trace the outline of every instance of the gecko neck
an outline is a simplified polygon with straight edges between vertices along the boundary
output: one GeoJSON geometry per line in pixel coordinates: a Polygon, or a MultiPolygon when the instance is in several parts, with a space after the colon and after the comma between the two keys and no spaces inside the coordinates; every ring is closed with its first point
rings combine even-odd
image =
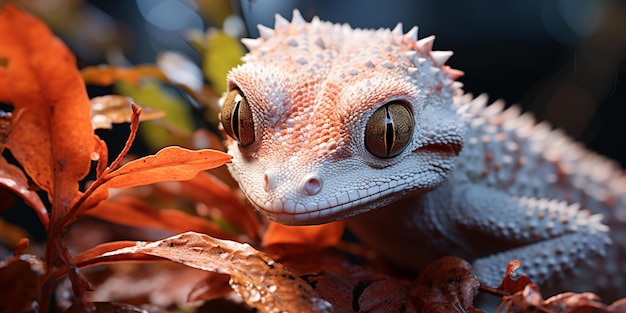
{"type": "Polygon", "coordinates": [[[386,206],[346,219],[346,224],[350,231],[362,241],[380,253],[382,257],[407,270],[417,272],[440,256],[441,244],[449,245],[445,239],[448,235],[451,227],[443,222],[445,219],[438,217],[440,210],[431,210],[427,208],[436,207],[447,207],[449,203],[427,203],[431,202],[448,202],[452,200],[444,195],[451,193],[451,186],[447,181],[434,190],[405,197],[386,206]],[[425,229],[429,230],[417,232],[414,229],[425,229]]]}

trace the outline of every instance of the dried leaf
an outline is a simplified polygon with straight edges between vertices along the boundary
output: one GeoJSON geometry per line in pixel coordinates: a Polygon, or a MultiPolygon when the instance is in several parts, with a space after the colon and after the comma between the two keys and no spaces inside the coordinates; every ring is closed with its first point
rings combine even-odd
{"type": "Polygon", "coordinates": [[[22,110],[18,111],[15,115],[11,112],[7,112],[0,110],[0,154],[3,152],[7,142],[9,134],[14,124],[18,121],[20,116],[24,111],[22,110]]]}
{"type": "MultiPolygon", "coordinates": [[[[16,110],[24,110],[19,122],[14,124],[7,142],[7,147],[37,185],[46,191],[51,198],[54,210],[63,210],[78,191],[78,183],[90,170],[90,157],[93,146],[93,130],[90,123],[90,107],[84,83],[76,68],[74,57],[67,47],[53,35],[46,25],[11,4],[4,4],[0,13],[0,58],[7,60],[7,66],[0,68],[0,101],[12,104],[16,110]]],[[[61,211],[52,213],[63,215],[61,211]]]]}
{"type": "Polygon", "coordinates": [[[0,188],[0,216],[15,205],[17,196],[13,192],[8,189],[2,188],[0,188]]]}
{"type": "Polygon", "coordinates": [[[100,202],[96,207],[86,212],[86,215],[91,216],[117,224],[134,227],[153,228],[167,230],[173,233],[179,233],[187,231],[194,231],[224,238],[234,239],[235,237],[220,229],[217,225],[206,219],[189,215],[179,210],[158,210],[138,199],[126,197],[118,199],[100,202]]]}
{"type": "Polygon", "coordinates": [[[198,172],[220,166],[230,161],[231,156],[223,152],[215,150],[190,150],[174,146],[167,147],[159,151],[154,155],[147,156],[127,163],[116,170],[108,173],[102,178],[104,183],[96,188],[81,206],[81,212],[91,209],[101,201],[108,198],[108,188],[123,188],[135,186],[144,185],[165,181],[186,180],[191,179],[196,176],[198,172]]]}
{"type": "Polygon", "coordinates": [[[0,262],[0,312],[37,312],[37,300],[40,292],[38,282],[39,277],[43,274],[42,270],[43,266],[40,260],[31,255],[19,255],[21,256],[11,258],[8,260],[0,262]]]}
{"type": "MultiPolygon", "coordinates": [[[[93,312],[104,313],[144,313],[148,312],[146,309],[140,308],[129,304],[113,302],[93,302],[92,305],[93,312]]],[[[75,305],[71,307],[64,311],[64,313],[82,313],[80,310],[76,309],[75,305]]],[[[150,313],[158,313],[158,311],[151,310],[150,313]]]]}
{"type": "Polygon", "coordinates": [[[371,272],[361,267],[358,271],[347,274],[339,274],[328,271],[321,272],[317,274],[306,276],[306,279],[313,285],[320,296],[333,305],[336,312],[417,312],[410,300],[410,289],[407,282],[379,274],[371,272]]]}
{"type": "Polygon", "coordinates": [[[191,302],[196,301],[207,301],[217,299],[224,298],[234,292],[229,285],[230,276],[228,275],[211,272],[207,272],[208,275],[202,280],[194,286],[188,295],[187,301],[191,302]]]}
{"type": "Polygon", "coordinates": [[[622,298],[622,299],[616,301],[609,306],[608,311],[611,312],[617,313],[620,312],[626,312],[626,298],[622,298]]]}
{"type": "Polygon", "coordinates": [[[396,280],[389,278],[385,278],[370,282],[363,288],[358,296],[358,304],[359,312],[418,312],[409,301],[409,291],[406,284],[401,284],[396,280]]]}
{"type": "Polygon", "coordinates": [[[288,226],[272,222],[269,225],[262,242],[264,246],[268,246],[276,244],[299,244],[307,246],[310,249],[319,249],[336,245],[340,240],[345,228],[343,221],[336,222],[318,225],[302,226],[288,226]]]}
{"type": "Polygon", "coordinates": [[[309,283],[314,286],[317,293],[325,300],[332,304],[335,312],[358,312],[358,301],[356,306],[355,304],[355,296],[353,295],[355,287],[355,282],[349,279],[343,278],[336,274],[331,272],[332,273],[323,273],[316,275],[307,276],[306,278],[309,283]]]}
{"type": "Polygon", "coordinates": [[[497,312],[518,313],[551,312],[576,313],[617,313],[625,312],[626,306],[626,299],[619,300],[610,305],[603,304],[598,296],[590,292],[579,293],[567,292],[556,295],[544,301],[537,285],[533,284],[529,284],[523,289],[510,296],[505,297],[503,302],[497,312]]]}
{"type": "Polygon", "coordinates": [[[508,312],[513,313],[534,312],[534,309],[537,308],[542,307],[543,299],[541,294],[537,285],[532,283],[527,285],[521,290],[510,296],[503,297],[503,301],[498,308],[498,312],[508,312]]]}
{"type": "Polygon", "coordinates": [[[49,223],[48,213],[46,208],[37,194],[37,193],[29,189],[29,183],[27,178],[21,169],[14,165],[8,163],[6,159],[0,155],[0,185],[20,196],[25,202],[29,206],[33,209],[39,218],[43,225],[47,228],[49,223]]]}
{"type": "MultiPolygon", "coordinates": [[[[610,312],[607,305],[602,304],[599,297],[597,295],[588,292],[579,294],[571,292],[566,292],[547,299],[543,305],[543,308],[557,312],[562,311],[568,312],[589,313],[593,313],[610,312]]],[[[541,294],[539,294],[539,298],[541,301],[541,294]]]]}
{"type": "MultiPolygon", "coordinates": [[[[91,106],[91,116],[92,124],[94,129],[111,129],[113,124],[129,122],[132,114],[131,103],[133,98],[117,95],[107,95],[105,96],[95,97],[90,100],[91,106]]],[[[144,121],[162,118],[165,116],[165,112],[153,109],[149,107],[141,106],[142,112],[141,110],[140,120],[144,121]]]]}
{"type": "Polygon", "coordinates": [[[317,293],[325,300],[332,304],[335,312],[415,312],[410,293],[410,281],[397,279],[370,267],[355,264],[355,260],[340,252],[336,249],[325,249],[321,250],[311,249],[305,245],[283,244],[275,244],[270,247],[272,255],[276,254],[280,255],[278,261],[288,267],[312,285],[317,293]]]}
{"type": "Polygon", "coordinates": [[[143,78],[150,77],[155,77],[165,81],[166,78],[159,68],[153,65],[140,65],[128,68],[123,68],[105,65],[101,65],[99,66],[91,66],[83,68],[80,73],[87,84],[106,86],[111,85],[117,81],[125,81],[136,86],[143,78]]]}
{"type": "Polygon", "coordinates": [[[424,312],[453,312],[463,310],[462,312],[483,312],[473,306],[474,293],[478,288],[480,284],[477,278],[471,274],[471,265],[467,262],[459,258],[448,256],[439,259],[428,265],[419,275],[412,293],[419,298],[422,306],[420,309],[424,312]]]}
{"type": "MultiPolygon", "coordinates": [[[[85,274],[93,284],[95,290],[89,293],[89,300],[94,302],[105,301],[111,301],[122,302],[137,305],[148,303],[162,307],[181,307],[189,306],[186,302],[189,293],[198,283],[205,280],[211,273],[170,262],[161,261],[148,263],[118,263],[105,267],[100,267],[86,272],[85,274]]],[[[226,287],[230,288],[226,281],[226,287]]]]}
{"type": "Polygon", "coordinates": [[[312,249],[305,245],[285,244],[276,244],[266,248],[266,253],[289,268],[300,276],[307,275],[319,275],[323,272],[329,272],[345,278],[350,277],[356,273],[362,273],[361,278],[370,275],[361,265],[354,264],[355,259],[349,259],[347,255],[339,250],[330,248],[318,250],[312,249]]]}
{"type": "Polygon", "coordinates": [[[116,241],[114,242],[110,242],[104,243],[83,252],[74,258],[75,264],[79,267],[85,267],[105,263],[111,263],[121,261],[128,261],[132,260],[143,261],[148,261],[161,260],[162,258],[145,254],[138,253],[132,254],[122,254],[112,255],[108,252],[134,247],[139,243],[134,241],[116,241]]]}
{"type": "Polygon", "coordinates": [[[86,265],[109,261],[113,258],[121,256],[130,256],[140,254],[160,257],[195,268],[207,271],[231,275],[230,285],[241,296],[246,303],[262,312],[327,312],[331,310],[330,304],[316,296],[312,288],[305,282],[291,273],[287,268],[271,259],[265,254],[247,245],[231,241],[216,239],[206,235],[188,232],[162,240],[150,243],[139,242],[134,246],[104,253],[98,257],[87,259],[81,256],[76,258],[78,265],[86,265]]]}
{"type": "Polygon", "coordinates": [[[528,276],[524,274],[518,276],[515,272],[521,265],[522,261],[520,260],[513,260],[508,263],[506,271],[503,279],[501,283],[496,289],[504,290],[510,294],[513,294],[519,291],[524,290],[527,285],[532,284],[532,282],[528,276]]]}

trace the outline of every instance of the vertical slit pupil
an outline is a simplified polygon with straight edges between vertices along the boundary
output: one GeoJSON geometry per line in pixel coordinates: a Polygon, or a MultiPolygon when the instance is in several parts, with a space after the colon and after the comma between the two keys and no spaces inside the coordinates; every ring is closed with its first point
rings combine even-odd
{"type": "Polygon", "coordinates": [[[236,99],[235,102],[235,107],[233,111],[232,118],[232,129],[235,136],[238,141],[242,141],[240,139],[239,119],[239,115],[240,105],[241,101],[236,99]]]}
{"type": "Polygon", "coordinates": [[[389,112],[389,108],[385,105],[386,119],[386,126],[385,139],[387,155],[390,155],[394,142],[394,137],[393,121],[391,117],[389,112]]]}

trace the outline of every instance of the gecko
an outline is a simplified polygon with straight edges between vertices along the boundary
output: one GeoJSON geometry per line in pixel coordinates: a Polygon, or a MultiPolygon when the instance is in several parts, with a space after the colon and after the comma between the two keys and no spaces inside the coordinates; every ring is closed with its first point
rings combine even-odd
{"type": "Polygon", "coordinates": [[[225,133],[227,150],[233,157],[228,169],[253,207],[265,218],[288,225],[308,225],[343,220],[354,235],[399,267],[417,271],[438,257],[454,255],[470,261],[475,274],[484,285],[499,286],[509,260],[522,260],[521,271],[551,293],[564,290],[592,291],[610,299],[624,295],[626,284],[626,247],[626,186],[621,169],[615,162],[591,152],[545,122],[538,123],[529,113],[522,114],[517,106],[506,107],[502,101],[489,104],[486,94],[475,97],[464,92],[460,78],[464,73],[445,64],[453,52],[433,50],[434,35],[419,39],[417,26],[404,33],[401,22],[395,28],[360,29],[321,20],[315,16],[309,23],[295,9],[291,22],[277,13],[274,28],[258,25],[259,39],[243,38],[242,43],[249,49],[241,64],[227,74],[228,90],[221,100],[220,122],[225,133]]]}

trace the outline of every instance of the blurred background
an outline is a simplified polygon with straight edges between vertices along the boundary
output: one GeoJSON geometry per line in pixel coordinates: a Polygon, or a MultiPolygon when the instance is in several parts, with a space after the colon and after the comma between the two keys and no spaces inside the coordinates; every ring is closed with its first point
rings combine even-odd
{"type": "Polygon", "coordinates": [[[600,153],[622,162],[626,161],[626,124],[622,120],[626,112],[625,64],[626,48],[626,1],[592,0],[467,1],[360,0],[342,1],[269,0],[239,1],[205,0],[138,0],[131,1],[83,0],[23,0],[22,5],[47,21],[78,55],[82,65],[105,63],[116,65],[154,63],[157,53],[167,50],[180,51],[200,63],[200,56],[183,36],[191,29],[203,31],[210,27],[225,28],[231,36],[257,36],[256,24],[272,25],[275,12],[289,18],[293,9],[298,8],[308,20],[316,14],[322,19],[350,24],[354,27],[368,28],[391,27],[401,21],[406,29],[418,24],[420,37],[436,34],[435,49],[455,51],[449,64],[466,72],[462,80],[468,93],[489,93],[491,99],[504,99],[509,103],[518,103],[542,120],[547,120],[600,153]]]}
{"type": "MultiPolygon", "coordinates": [[[[323,20],[345,23],[362,28],[392,28],[401,21],[407,30],[414,25],[419,25],[419,38],[436,34],[435,49],[456,52],[447,64],[466,72],[460,80],[465,84],[465,90],[474,94],[487,93],[491,100],[504,99],[508,104],[517,103],[541,120],[546,120],[599,153],[626,164],[626,1],[597,0],[457,1],[392,0],[380,1],[367,0],[331,1],[256,0],[251,1],[199,0],[135,0],[119,1],[97,0],[24,0],[15,2],[44,20],[76,52],[80,67],[102,64],[125,66],[154,63],[160,52],[177,50],[199,65],[203,63],[203,55],[188,42],[192,32],[204,34],[209,28],[223,29],[227,35],[234,37],[257,37],[257,23],[273,26],[274,14],[278,13],[290,19],[293,9],[298,8],[307,20],[316,14],[323,20]]],[[[97,133],[110,144],[109,152],[118,153],[126,138],[127,130],[125,126],[97,133]]],[[[168,91],[183,106],[193,107],[192,101],[179,93],[168,91]]],[[[112,92],[106,88],[89,88],[91,97],[112,92]]],[[[183,121],[187,128],[204,127],[192,118],[183,121]]],[[[137,149],[153,150],[138,143],[137,149]]],[[[223,83],[223,77],[207,83],[223,83]]],[[[213,43],[216,51],[223,48],[213,43]]],[[[192,115],[198,111],[190,110],[185,111],[192,115]]],[[[166,97],[158,93],[158,100],[166,97]]]]}

